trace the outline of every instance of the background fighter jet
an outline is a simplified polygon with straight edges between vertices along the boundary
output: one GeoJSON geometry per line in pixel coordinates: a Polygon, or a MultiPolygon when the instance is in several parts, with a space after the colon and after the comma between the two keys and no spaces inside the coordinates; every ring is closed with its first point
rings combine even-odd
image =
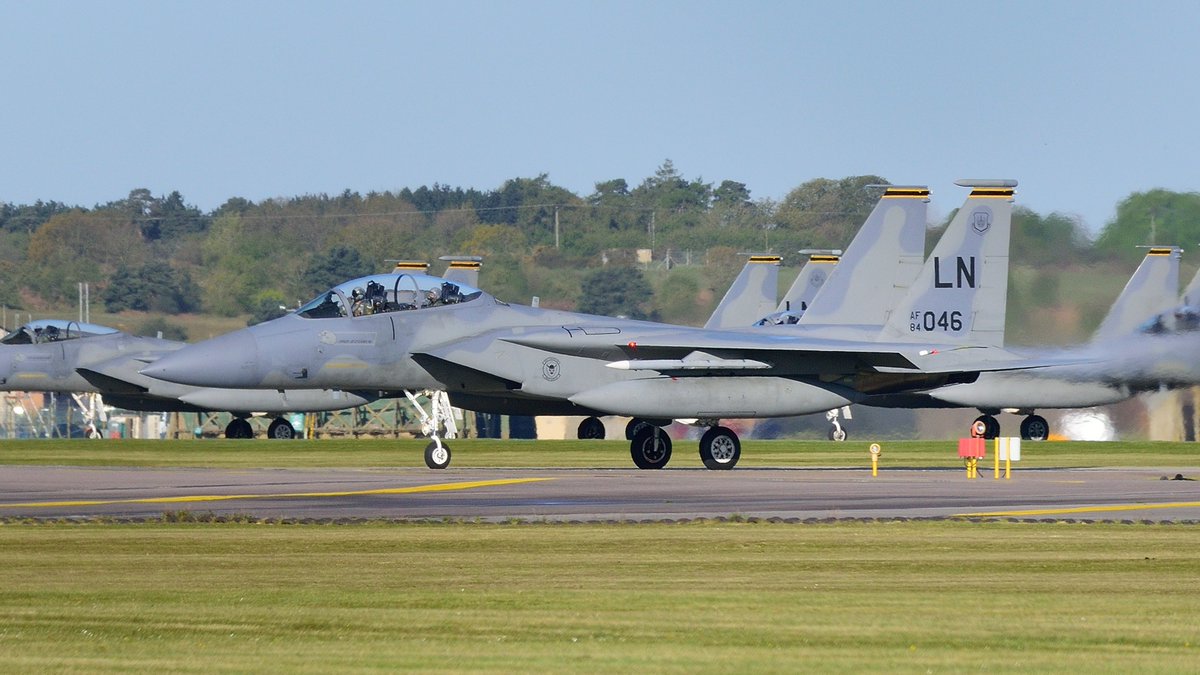
{"type": "MultiPolygon", "coordinates": [[[[701,441],[701,456],[710,468],[732,468],[741,452],[734,432],[715,424],[722,417],[770,417],[820,412],[854,402],[866,392],[971,379],[980,370],[1001,368],[1009,354],[985,347],[1002,336],[1008,241],[1013,181],[969,183],[973,193],[901,304],[882,311],[877,325],[840,325],[813,337],[806,332],[706,330],[509,305],[473,288],[422,275],[390,274],[354,280],[323,293],[294,314],[185,348],[143,369],[143,374],[198,386],[270,388],[335,387],[352,390],[446,389],[459,407],[510,414],[623,414],[652,419],[697,418],[713,425],[701,441]],[[352,288],[367,287],[365,310],[350,302],[352,288]],[[999,321],[983,309],[999,306],[999,321]],[[964,342],[979,349],[957,350],[964,342]]],[[[634,437],[630,453],[641,468],[661,468],[670,457],[669,439],[654,425],[634,437]]],[[[905,214],[886,207],[881,223],[887,236],[898,237],[905,214]]],[[[445,466],[449,456],[434,439],[425,457],[431,466],[445,466]]]]}
{"type": "MultiPolygon", "coordinates": [[[[253,412],[278,413],[334,410],[365,404],[374,400],[374,396],[331,389],[277,391],[242,389],[219,389],[187,386],[158,380],[139,374],[138,370],[160,356],[182,348],[184,343],[130,335],[105,326],[64,320],[38,320],[16,329],[0,341],[0,390],[66,393],[100,393],[107,404],[129,410],[156,412],[228,411],[236,415],[224,431],[228,438],[251,438],[252,430],[246,419],[253,412]]],[[[296,432],[287,420],[277,416],[267,429],[270,438],[293,438],[296,432]]]]}
{"type": "Polygon", "coordinates": [[[799,251],[810,256],[776,308],[774,312],[759,319],[753,324],[757,326],[774,325],[786,325],[798,323],[803,314],[816,296],[840,259],[841,250],[830,250],[826,251],[799,251]]]}
{"type": "Polygon", "coordinates": [[[983,414],[975,420],[983,425],[985,438],[997,438],[1001,430],[995,415],[1004,410],[1026,415],[1019,429],[1024,439],[1045,440],[1051,433],[1048,421],[1034,412],[1041,408],[1079,408],[1116,403],[1139,393],[1200,382],[1200,335],[1186,336],[1175,330],[1175,317],[1187,317],[1188,291],[1180,310],[1168,310],[1175,304],[1181,249],[1174,247],[1152,247],[1087,345],[1066,348],[1013,350],[1039,362],[1038,367],[983,373],[974,382],[949,385],[924,392],[901,392],[868,397],[863,404],[881,407],[928,408],[947,407],[978,408],[983,414]]]}
{"type": "Polygon", "coordinates": [[[778,267],[782,258],[774,255],[752,255],[749,259],[705,324],[704,328],[733,328],[749,326],[774,309],[777,292],[778,278],[778,267]]]}

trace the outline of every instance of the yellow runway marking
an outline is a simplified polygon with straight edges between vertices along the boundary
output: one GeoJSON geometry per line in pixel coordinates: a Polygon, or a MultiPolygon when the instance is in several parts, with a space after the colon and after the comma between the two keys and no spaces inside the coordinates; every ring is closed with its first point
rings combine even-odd
{"type": "Polygon", "coordinates": [[[488,487],[529,483],[553,480],[553,478],[520,478],[438,484],[398,488],[386,488],[355,491],[222,495],[202,495],[106,500],[85,500],[46,502],[6,503],[0,504],[0,508],[37,508],[90,506],[124,504],[161,504],[260,499],[283,498],[311,498],[409,494],[454,491],[488,487]]]}
{"type": "Polygon", "coordinates": [[[1167,503],[1159,503],[1059,508],[1023,510],[1023,511],[985,512],[977,513],[957,514],[953,517],[1008,517],[1073,514],[1093,512],[1114,512],[1148,510],[1171,508],[1193,508],[1200,507],[1200,502],[1171,502],[1167,503]]]}

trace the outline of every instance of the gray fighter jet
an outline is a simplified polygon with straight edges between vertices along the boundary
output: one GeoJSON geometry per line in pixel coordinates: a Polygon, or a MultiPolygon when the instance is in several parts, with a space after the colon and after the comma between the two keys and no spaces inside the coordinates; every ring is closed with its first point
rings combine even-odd
{"type": "Polygon", "coordinates": [[[767,313],[772,311],[777,293],[778,271],[781,257],[773,255],[751,255],[747,262],[705,324],[703,328],[732,328],[748,326],[767,313]]]}
{"type": "Polygon", "coordinates": [[[995,417],[1001,410],[1026,415],[1019,428],[1023,439],[1044,440],[1050,436],[1050,423],[1035,410],[1090,407],[1123,401],[1141,392],[1200,383],[1200,335],[1187,333],[1198,325],[1196,308],[1188,307],[1200,282],[1200,273],[1184,293],[1183,304],[1174,310],[1181,250],[1175,247],[1151,247],[1088,344],[1065,348],[1013,349],[1041,366],[983,373],[974,382],[953,384],[923,392],[890,393],[864,398],[864,405],[909,408],[978,408],[982,414],[974,422],[982,427],[984,438],[996,438],[1001,428],[995,417]]]}
{"type": "MultiPolygon", "coordinates": [[[[37,320],[16,329],[0,340],[0,390],[65,393],[100,393],[107,404],[129,410],[161,412],[229,411],[236,417],[225,429],[227,438],[251,438],[252,430],[247,419],[253,412],[275,413],[325,411],[363,405],[375,399],[375,395],[331,389],[299,390],[223,389],[187,386],[153,379],[137,372],[153,360],[183,347],[185,343],[130,335],[105,326],[66,320],[37,320]]],[[[295,430],[284,417],[275,417],[268,429],[268,437],[282,439],[295,437],[295,430]]]]}
{"type": "MultiPolygon", "coordinates": [[[[700,455],[709,468],[732,468],[740,455],[740,443],[732,431],[716,423],[722,418],[769,417],[821,412],[857,401],[867,393],[932,386],[973,379],[980,371],[1006,368],[1016,357],[992,346],[1002,334],[1013,181],[973,181],[972,194],[901,301],[881,310],[878,321],[812,327],[805,331],[698,329],[509,305],[473,287],[419,274],[374,275],[336,286],[288,316],[188,347],[146,366],[142,374],[196,386],[281,389],[337,387],[348,390],[446,389],[457,406],[469,409],[510,414],[621,414],[661,423],[674,418],[695,418],[711,425],[701,442],[700,455]],[[352,302],[351,289],[365,287],[365,301],[352,302]]],[[[635,433],[630,452],[640,468],[662,468],[670,458],[670,440],[655,423],[635,433]]],[[[900,237],[905,211],[886,208],[881,223],[886,237],[900,237]]],[[[425,452],[429,466],[444,467],[450,452],[434,438],[425,452]]],[[[886,279],[881,290],[869,269],[862,280],[878,295],[894,297],[894,280],[886,279]]]]}

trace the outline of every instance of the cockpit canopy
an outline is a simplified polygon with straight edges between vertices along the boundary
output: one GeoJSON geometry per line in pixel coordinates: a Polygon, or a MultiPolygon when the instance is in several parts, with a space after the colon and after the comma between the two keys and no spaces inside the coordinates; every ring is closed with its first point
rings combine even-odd
{"type": "Polygon", "coordinates": [[[68,320],[58,319],[50,319],[33,321],[16,329],[1,339],[0,344],[36,344],[61,341],[117,333],[116,329],[99,325],[68,320]]]}
{"type": "Polygon", "coordinates": [[[1138,332],[1145,334],[1162,334],[1188,332],[1200,330],[1200,308],[1193,307],[1184,305],[1156,315],[1139,327],[1138,332]]]}
{"type": "Polygon", "coordinates": [[[803,311],[787,310],[773,313],[761,319],[753,324],[757,326],[786,325],[793,325],[798,323],[803,315],[803,311]]]}
{"type": "Polygon", "coordinates": [[[439,277],[420,274],[398,273],[389,273],[364,277],[343,283],[321,294],[297,310],[298,315],[305,318],[331,318],[423,309],[445,305],[458,304],[476,299],[481,295],[482,291],[461,283],[451,282],[439,277]]]}

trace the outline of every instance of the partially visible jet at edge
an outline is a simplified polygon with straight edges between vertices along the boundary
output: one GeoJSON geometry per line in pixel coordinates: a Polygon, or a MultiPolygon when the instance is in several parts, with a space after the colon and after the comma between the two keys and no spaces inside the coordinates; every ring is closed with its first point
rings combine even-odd
{"type": "Polygon", "coordinates": [[[922,392],[901,392],[869,397],[862,404],[877,407],[908,408],[976,408],[982,413],[972,425],[981,424],[985,439],[1000,436],[1000,425],[995,416],[1003,411],[1026,415],[1019,428],[1022,439],[1043,440],[1050,436],[1050,424],[1036,410],[1092,407],[1120,402],[1144,391],[1196,382],[1195,368],[1181,363],[1197,353],[1198,339],[1172,339],[1167,334],[1177,332],[1175,318],[1188,316],[1189,297],[1197,296],[1195,289],[1200,287],[1200,272],[1185,292],[1180,309],[1172,312],[1179,283],[1180,247],[1151,247],[1088,343],[1064,348],[1012,349],[1047,363],[1061,357],[1070,364],[980,374],[974,382],[955,384],[922,392]],[[1152,336],[1163,336],[1158,340],[1145,340],[1152,336]]]}

